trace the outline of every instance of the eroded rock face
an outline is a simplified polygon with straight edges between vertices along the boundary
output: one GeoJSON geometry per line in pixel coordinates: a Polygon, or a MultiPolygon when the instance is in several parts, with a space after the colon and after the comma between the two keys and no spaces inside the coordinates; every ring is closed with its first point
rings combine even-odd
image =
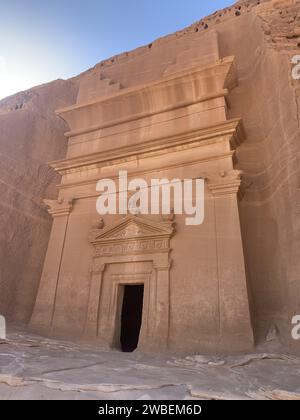
{"type": "Polygon", "coordinates": [[[66,140],[63,134],[67,127],[64,122],[55,115],[54,110],[58,107],[70,104],[75,102],[78,88],[76,80],[72,81],[65,81],[60,80],[23,92],[0,101],[0,193],[1,197],[0,208],[0,313],[12,319],[26,322],[30,316],[36,293],[42,268],[52,222],[42,203],[42,196],[55,197],[57,193],[55,186],[60,180],[47,164],[48,161],[64,156],[66,152],[66,140]]]}
{"type": "Polygon", "coordinates": [[[218,12],[177,33],[157,40],[149,45],[101,62],[76,80],[56,82],[12,97],[0,102],[0,119],[1,187],[1,245],[0,312],[19,320],[27,321],[32,311],[50,230],[51,221],[40,204],[41,197],[53,198],[56,194],[54,186],[58,181],[45,162],[64,157],[67,148],[63,133],[68,129],[52,110],[75,103],[91,100],[100,85],[104,93],[155,81],[164,75],[167,69],[177,71],[195,60],[202,59],[204,65],[212,60],[210,48],[200,57],[197,56],[199,42],[203,42],[205,32],[216,31],[219,39],[220,57],[235,56],[238,84],[231,92],[229,117],[242,117],[247,138],[237,152],[237,168],[244,172],[244,196],[239,205],[254,330],[256,340],[264,340],[271,326],[276,323],[279,341],[298,352],[299,344],[291,339],[291,317],[300,312],[299,197],[299,102],[300,82],[291,78],[291,58],[299,52],[300,2],[295,0],[253,1],[248,0],[218,12]],[[78,81],[82,81],[79,92],[77,99],[78,81]]]}
{"type": "Polygon", "coordinates": [[[299,24],[299,2],[291,1],[273,1],[256,7],[248,17],[241,16],[235,27],[235,34],[224,48],[229,48],[237,59],[239,86],[233,93],[231,115],[240,114],[243,119],[248,138],[238,151],[238,167],[243,170],[246,189],[244,199],[240,204],[240,211],[246,261],[253,302],[253,317],[257,339],[263,338],[273,322],[277,324],[281,342],[290,345],[295,351],[299,351],[299,343],[291,339],[291,320],[293,315],[300,313],[299,252],[297,244],[299,239],[299,82],[291,78],[291,58],[299,52],[299,37],[294,35],[299,24]],[[247,31],[249,35],[246,50],[243,31],[247,31]]]}

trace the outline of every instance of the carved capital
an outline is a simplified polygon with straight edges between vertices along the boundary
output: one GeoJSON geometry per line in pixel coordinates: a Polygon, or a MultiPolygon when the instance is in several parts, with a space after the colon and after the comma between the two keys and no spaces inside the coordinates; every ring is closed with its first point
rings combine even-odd
{"type": "Polygon", "coordinates": [[[233,195],[238,193],[239,191],[242,179],[242,172],[238,170],[233,170],[229,171],[223,171],[218,174],[211,175],[207,176],[208,187],[210,191],[214,197],[220,197],[226,195],[233,195]]]}
{"type": "Polygon", "coordinates": [[[90,267],[90,271],[91,275],[93,275],[102,274],[104,271],[106,267],[106,264],[99,264],[95,263],[90,267]]]}
{"type": "Polygon", "coordinates": [[[173,262],[172,259],[167,260],[169,261],[154,261],[153,266],[153,268],[157,271],[165,271],[170,270],[173,262]]]}
{"type": "Polygon", "coordinates": [[[74,198],[61,198],[57,200],[53,200],[45,199],[43,201],[48,209],[48,213],[52,215],[52,217],[56,217],[65,216],[69,215],[72,210],[74,198]]]}

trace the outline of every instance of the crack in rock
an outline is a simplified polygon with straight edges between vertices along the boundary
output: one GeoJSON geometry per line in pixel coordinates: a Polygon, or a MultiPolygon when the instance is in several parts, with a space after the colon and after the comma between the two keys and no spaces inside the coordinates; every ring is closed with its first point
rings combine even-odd
{"type": "Polygon", "coordinates": [[[53,373],[68,371],[75,370],[83,369],[100,365],[102,365],[104,364],[99,362],[97,363],[96,363],[85,365],[80,366],[76,367],[72,367],[60,369],[57,369],[45,371],[40,373],[40,375],[45,375],[53,373]]]}
{"type": "Polygon", "coordinates": [[[260,388],[258,391],[254,392],[248,392],[247,395],[249,395],[252,399],[259,400],[300,400],[300,393],[292,392],[284,390],[276,389],[268,389],[260,388]]]}
{"type": "Polygon", "coordinates": [[[176,387],[186,385],[184,384],[171,384],[173,383],[165,384],[137,385],[129,384],[87,384],[83,385],[77,384],[68,384],[53,380],[45,380],[41,378],[30,378],[31,381],[39,382],[49,388],[64,391],[86,392],[90,391],[108,393],[113,393],[123,391],[153,390],[162,389],[168,387],[176,387]]]}

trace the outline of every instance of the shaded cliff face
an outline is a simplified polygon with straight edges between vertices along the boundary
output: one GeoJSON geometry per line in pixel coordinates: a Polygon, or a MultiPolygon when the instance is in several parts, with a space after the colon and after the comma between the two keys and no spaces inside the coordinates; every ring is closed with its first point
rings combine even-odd
{"type": "Polygon", "coordinates": [[[231,116],[242,116],[245,127],[247,139],[237,152],[238,165],[244,172],[244,197],[240,204],[240,213],[249,283],[252,294],[253,317],[256,337],[259,342],[264,340],[272,324],[276,326],[281,343],[294,351],[299,351],[299,342],[291,339],[291,319],[296,314],[300,314],[300,273],[299,242],[299,100],[299,82],[292,79],[292,69],[291,60],[294,55],[299,54],[299,41],[300,3],[295,1],[273,1],[257,6],[249,16],[241,16],[232,28],[220,27],[223,54],[231,53],[236,55],[239,85],[233,92],[231,98],[231,116]]]}
{"type": "Polygon", "coordinates": [[[269,328],[276,323],[281,342],[290,345],[291,350],[297,350],[297,343],[291,340],[291,317],[300,312],[299,200],[299,102],[300,82],[291,79],[291,58],[300,52],[300,2],[295,0],[253,1],[248,0],[218,12],[177,33],[160,39],[145,47],[105,60],[72,81],[58,81],[9,98],[0,102],[0,183],[1,193],[0,244],[1,287],[0,312],[10,314],[14,319],[27,320],[30,315],[43,263],[51,222],[40,202],[41,197],[53,197],[56,193],[54,186],[58,181],[45,163],[65,156],[67,144],[62,133],[68,129],[54,114],[53,110],[76,102],[79,81],[81,84],[78,99],[84,101],[83,87],[102,81],[103,89],[120,89],[159,79],[170,64],[180,69],[197,57],[197,47],[203,40],[203,34],[213,29],[218,33],[221,57],[232,55],[236,56],[236,65],[239,84],[230,95],[230,116],[243,118],[247,139],[237,152],[237,167],[244,171],[244,196],[239,205],[255,332],[258,341],[264,340],[269,328]]]}
{"type": "Polygon", "coordinates": [[[67,128],[63,121],[55,115],[54,110],[59,107],[74,103],[78,89],[76,81],[56,81],[7,98],[0,102],[0,221],[0,313],[4,314],[10,319],[27,321],[30,317],[41,273],[51,227],[51,219],[45,210],[42,201],[43,196],[55,197],[57,193],[55,186],[60,181],[47,164],[49,160],[64,157],[66,152],[66,140],[63,134],[67,128]]]}

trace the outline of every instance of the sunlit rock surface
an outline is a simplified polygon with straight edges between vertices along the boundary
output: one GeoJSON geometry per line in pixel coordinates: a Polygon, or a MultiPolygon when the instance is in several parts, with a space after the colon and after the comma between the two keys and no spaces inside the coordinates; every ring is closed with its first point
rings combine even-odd
{"type": "Polygon", "coordinates": [[[26,334],[20,330],[8,335],[7,340],[0,343],[0,400],[13,399],[136,399],[214,399],[218,400],[237,399],[279,400],[283,399],[300,400],[300,358],[276,353],[266,353],[262,351],[254,354],[226,357],[219,357],[195,355],[180,357],[146,356],[140,353],[102,352],[97,347],[80,345],[69,342],[53,340],[26,334]]]}
{"type": "MultiPolygon", "coordinates": [[[[265,340],[271,327],[275,325],[278,341],[285,349],[299,354],[299,343],[291,339],[291,320],[293,315],[300,313],[299,196],[299,82],[291,78],[291,58],[299,52],[299,1],[287,0],[268,1],[243,1],[201,20],[190,27],[138,49],[106,60],[78,78],[67,81],[58,81],[15,95],[0,102],[0,191],[1,195],[0,214],[0,312],[9,318],[27,323],[31,315],[37,291],[52,221],[43,208],[41,198],[55,198],[57,179],[46,163],[51,160],[63,158],[66,151],[66,141],[63,134],[68,127],[53,113],[55,109],[75,103],[80,82],[101,72],[102,90],[125,88],[153,81],[161,77],[167,66],[174,69],[184,68],[186,61],[192,61],[204,31],[217,30],[220,42],[220,56],[235,56],[239,85],[231,91],[230,118],[242,117],[247,138],[238,151],[239,168],[244,172],[244,196],[240,206],[240,213],[255,338],[259,344],[265,340]]],[[[94,94],[92,89],[83,99],[88,100],[94,94]]],[[[202,62],[210,55],[208,51],[202,62]]],[[[116,358],[125,357],[118,353],[116,358]]]]}

